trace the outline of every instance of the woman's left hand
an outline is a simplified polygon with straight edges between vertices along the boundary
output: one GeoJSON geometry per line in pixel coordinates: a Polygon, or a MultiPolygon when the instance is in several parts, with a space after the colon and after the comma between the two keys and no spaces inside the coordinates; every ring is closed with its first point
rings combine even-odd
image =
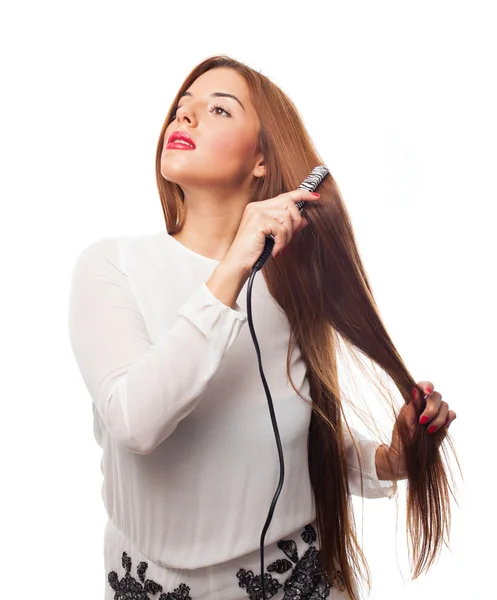
{"type": "Polygon", "coordinates": [[[433,382],[421,381],[412,389],[412,402],[403,406],[400,411],[393,429],[391,444],[386,451],[387,457],[396,468],[399,478],[407,478],[404,454],[398,430],[398,423],[400,419],[405,420],[410,430],[414,434],[418,426],[426,426],[428,435],[438,434],[436,438],[437,449],[445,437],[449,426],[456,417],[456,413],[449,409],[448,403],[442,400],[442,394],[434,390],[433,382]],[[419,388],[426,394],[426,405],[418,420],[417,415],[423,406],[419,388]]]}

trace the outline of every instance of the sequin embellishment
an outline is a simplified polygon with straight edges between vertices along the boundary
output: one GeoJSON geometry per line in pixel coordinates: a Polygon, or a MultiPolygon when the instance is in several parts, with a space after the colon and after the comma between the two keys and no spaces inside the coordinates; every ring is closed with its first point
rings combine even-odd
{"type": "MultiPolygon", "coordinates": [[[[279,540],[277,545],[287,558],[279,558],[266,567],[268,572],[264,574],[266,600],[272,598],[283,586],[284,594],[282,600],[323,600],[328,598],[331,587],[337,587],[341,592],[346,590],[341,571],[335,569],[331,578],[324,575],[320,567],[319,559],[320,551],[313,544],[317,538],[315,529],[309,524],[304,527],[300,538],[310,546],[299,560],[297,546],[294,540],[279,540]],[[291,572],[283,583],[269,573],[283,574],[291,570],[291,572]]],[[[147,562],[140,562],[136,569],[139,582],[131,574],[132,560],[124,551],[122,557],[122,565],[126,572],[120,580],[115,570],[108,573],[108,582],[115,593],[114,600],[150,600],[149,595],[161,594],[156,600],[193,600],[190,594],[190,587],[183,582],[172,592],[164,593],[161,585],[145,576],[148,566],[147,562]]],[[[262,600],[261,574],[255,575],[252,571],[241,568],[236,575],[240,588],[245,588],[250,600],[262,600]]]]}
{"type": "MultiPolygon", "coordinates": [[[[311,544],[317,540],[316,532],[313,526],[308,523],[301,534],[301,538],[310,546],[299,560],[296,543],[292,540],[281,540],[276,544],[288,558],[279,558],[268,566],[266,571],[281,574],[287,572],[295,565],[292,572],[282,585],[279,580],[268,573],[264,573],[264,585],[266,600],[272,598],[283,586],[284,592],[283,600],[321,600],[328,598],[331,587],[336,587],[342,591],[346,590],[342,574],[340,570],[335,569],[331,578],[324,575],[321,569],[319,561],[320,551],[311,544]]],[[[245,588],[250,600],[262,600],[261,574],[256,575],[250,570],[240,569],[236,574],[241,588],[245,588]]]]}
{"type": "MultiPolygon", "coordinates": [[[[145,579],[145,574],[148,567],[148,562],[140,562],[136,570],[141,583],[132,577],[130,573],[132,564],[131,558],[123,551],[122,558],[122,566],[126,570],[126,574],[120,580],[115,570],[108,573],[108,581],[113,590],[115,591],[114,600],[150,600],[148,594],[155,595],[163,590],[161,585],[150,579],[145,579]]],[[[182,583],[173,592],[167,593],[161,593],[157,600],[192,600],[190,593],[190,589],[186,584],[182,583]]]]}

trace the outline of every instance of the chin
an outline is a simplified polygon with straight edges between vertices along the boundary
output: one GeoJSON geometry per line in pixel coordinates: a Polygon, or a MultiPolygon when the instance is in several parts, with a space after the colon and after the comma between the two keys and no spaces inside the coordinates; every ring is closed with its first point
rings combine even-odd
{"type": "Polygon", "coordinates": [[[176,161],[171,161],[167,160],[162,163],[161,168],[161,174],[166,181],[180,185],[186,180],[191,178],[191,169],[189,173],[189,170],[186,165],[173,164],[176,161]]]}

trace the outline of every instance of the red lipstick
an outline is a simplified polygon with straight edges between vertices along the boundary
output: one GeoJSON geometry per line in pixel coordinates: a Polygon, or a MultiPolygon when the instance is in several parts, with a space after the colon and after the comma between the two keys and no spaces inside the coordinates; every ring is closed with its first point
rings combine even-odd
{"type": "Polygon", "coordinates": [[[180,131],[176,131],[171,134],[168,140],[167,149],[171,149],[192,150],[196,148],[195,144],[193,140],[186,132],[180,131]]]}

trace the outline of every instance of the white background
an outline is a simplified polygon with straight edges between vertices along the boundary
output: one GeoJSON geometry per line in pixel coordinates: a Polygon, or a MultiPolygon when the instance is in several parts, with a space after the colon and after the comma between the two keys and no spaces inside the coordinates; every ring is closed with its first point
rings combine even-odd
{"type": "MultiPolygon", "coordinates": [[[[466,479],[459,481],[450,546],[429,574],[410,583],[402,507],[405,490],[401,489],[399,532],[395,532],[395,502],[387,499],[364,501],[364,548],[373,576],[372,599],[495,598],[495,417],[496,251],[495,236],[497,125],[495,3],[478,1],[312,2],[110,2],[5,2],[0,15],[2,92],[0,109],[2,289],[2,430],[1,597],[103,598],[103,535],[105,517],[101,495],[100,449],[93,440],[91,401],[70,350],[67,323],[70,272],[78,254],[87,245],[103,236],[156,233],[164,224],[154,171],[157,140],[169,105],[186,74],[207,55],[228,54],[273,79],[296,104],[317,147],[339,185],[351,214],[360,249],[383,317],[399,351],[416,380],[431,380],[458,416],[450,428],[466,479]]],[[[361,499],[357,499],[357,523],[361,526],[361,499]]]]}

